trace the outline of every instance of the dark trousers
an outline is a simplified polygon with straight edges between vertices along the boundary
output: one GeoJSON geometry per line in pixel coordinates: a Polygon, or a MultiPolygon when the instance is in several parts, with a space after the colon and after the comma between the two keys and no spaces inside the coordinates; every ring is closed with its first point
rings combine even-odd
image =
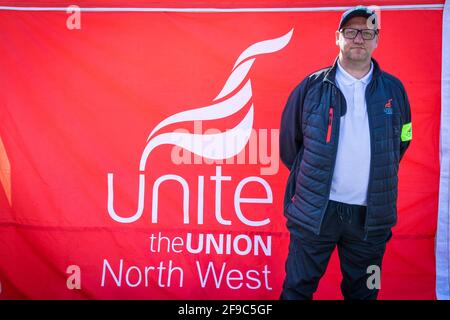
{"type": "Polygon", "coordinates": [[[286,262],[286,275],[280,299],[297,300],[308,300],[312,298],[325,271],[332,253],[337,245],[342,275],[341,291],[345,299],[370,300],[376,300],[378,293],[377,285],[375,289],[367,283],[374,270],[372,266],[377,266],[381,271],[381,265],[386,246],[392,234],[390,228],[369,233],[365,239],[364,227],[366,212],[366,207],[341,203],[330,200],[323,221],[320,236],[288,221],[287,225],[290,232],[289,252],[286,262]]]}

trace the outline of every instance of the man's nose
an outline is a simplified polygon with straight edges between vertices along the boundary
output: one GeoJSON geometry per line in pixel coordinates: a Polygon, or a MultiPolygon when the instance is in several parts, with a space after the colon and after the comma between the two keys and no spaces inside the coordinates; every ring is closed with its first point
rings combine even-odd
{"type": "Polygon", "coordinates": [[[364,39],[362,37],[361,31],[360,33],[359,31],[354,39],[354,42],[357,43],[364,43],[364,39]]]}

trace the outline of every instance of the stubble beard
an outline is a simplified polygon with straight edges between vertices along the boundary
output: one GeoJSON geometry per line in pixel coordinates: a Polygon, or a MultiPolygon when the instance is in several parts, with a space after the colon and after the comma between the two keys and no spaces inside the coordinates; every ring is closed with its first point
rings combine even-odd
{"type": "Polygon", "coordinates": [[[362,50],[358,53],[354,52],[347,52],[346,57],[349,62],[359,64],[366,62],[370,60],[370,55],[366,50],[362,50]]]}

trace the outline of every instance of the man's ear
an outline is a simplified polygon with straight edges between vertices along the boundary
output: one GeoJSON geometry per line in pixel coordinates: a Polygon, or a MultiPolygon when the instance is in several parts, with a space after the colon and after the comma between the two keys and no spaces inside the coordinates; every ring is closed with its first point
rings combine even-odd
{"type": "Polygon", "coordinates": [[[375,44],[374,48],[375,50],[378,46],[378,45],[380,34],[378,33],[375,38],[375,44]]]}
{"type": "Polygon", "coordinates": [[[339,45],[339,40],[340,32],[338,31],[336,31],[335,34],[336,41],[335,42],[338,47],[339,45]]]}

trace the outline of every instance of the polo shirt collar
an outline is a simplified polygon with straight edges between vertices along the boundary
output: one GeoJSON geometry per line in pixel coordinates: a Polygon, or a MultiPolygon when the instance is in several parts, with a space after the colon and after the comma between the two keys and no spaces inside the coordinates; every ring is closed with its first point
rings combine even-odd
{"type": "Polygon", "coordinates": [[[338,76],[340,81],[342,80],[345,85],[352,85],[356,82],[360,81],[361,82],[365,85],[369,83],[371,79],[373,71],[373,62],[371,61],[370,69],[368,73],[362,78],[358,79],[354,77],[350,74],[340,65],[339,60],[337,60],[337,72],[336,76],[338,76]]]}

